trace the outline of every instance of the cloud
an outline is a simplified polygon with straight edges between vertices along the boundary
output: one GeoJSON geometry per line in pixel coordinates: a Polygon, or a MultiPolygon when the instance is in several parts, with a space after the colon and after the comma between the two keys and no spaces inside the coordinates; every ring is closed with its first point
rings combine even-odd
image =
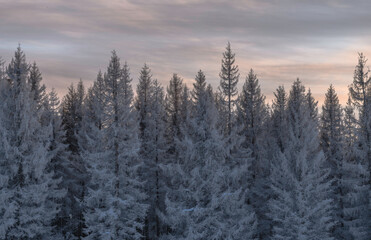
{"type": "Polygon", "coordinates": [[[220,67],[220,60],[227,41],[231,41],[241,72],[240,86],[249,69],[253,68],[260,77],[263,90],[270,98],[277,85],[285,84],[287,89],[296,77],[300,77],[306,85],[310,86],[315,96],[323,96],[329,83],[334,83],[342,94],[346,96],[346,86],[351,82],[354,65],[359,51],[371,54],[371,50],[368,46],[371,36],[371,30],[366,23],[371,21],[370,9],[371,3],[365,0],[357,1],[357,4],[344,0],[306,1],[282,0],[233,0],[229,1],[215,0],[92,0],[70,1],[57,0],[49,1],[44,0],[18,1],[0,0],[0,55],[9,61],[18,43],[22,44],[29,61],[37,61],[42,71],[47,85],[56,87],[60,95],[64,94],[69,84],[81,78],[88,84],[93,81],[99,69],[105,70],[109,60],[111,50],[116,49],[123,62],[128,61],[136,82],[140,68],[146,62],[151,68],[154,76],[166,87],[173,73],[177,72],[189,85],[199,69],[203,69],[209,82],[215,87],[219,84],[218,74],[220,67]]]}

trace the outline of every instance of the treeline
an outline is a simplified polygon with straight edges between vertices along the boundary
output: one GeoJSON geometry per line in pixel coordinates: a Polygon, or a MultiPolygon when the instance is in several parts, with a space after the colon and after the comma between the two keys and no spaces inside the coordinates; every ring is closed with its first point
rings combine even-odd
{"type": "Polygon", "coordinates": [[[144,239],[148,240],[185,239],[234,239],[238,240],[253,239],[369,240],[371,235],[370,167],[371,151],[371,82],[365,56],[360,54],[355,68],[353,81],[349,87],[349,99],[345,107],[341,107],[334,87],[330,85],[320,114],[317,102],[297,78],[287,92],[283,86],[277,87],[272,104],[268,105],[261,91],[257,75],[251,69],[240,92],[237,87],[240,76],[229,42],[222,58],[219,87],[214,91],[201,70],[196,75],[192,88],[188,88],[177,74],[173,75],[166,89],[152,76],[150,68],[145,64],[140,72],[139,81],[134,95],[129,67],[113,52],[106,71],[98,73],[93,85],[86,90],[82,82],[70,86],[61,103],[55,91],[48,92],[42,82],[42,76],[36,63],[28,64],[20,46],[7,67],[0,60],[0,239],[144,239]]]}

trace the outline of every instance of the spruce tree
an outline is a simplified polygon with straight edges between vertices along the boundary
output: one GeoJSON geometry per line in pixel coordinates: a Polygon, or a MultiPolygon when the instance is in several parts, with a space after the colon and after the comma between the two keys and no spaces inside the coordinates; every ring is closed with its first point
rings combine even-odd
{"type": "Polygon", "coordinates": [[[346,184],[348,185],[348,191],[345,198],[345,213],[346,225],[355,239],[367,239],[370,235],[371,223],[370,218],[371,214],[370,205],[370,188],[371,184],[370,179],[371,144],[370,140],[371,134],[370,121],[371,117],[370,110],[370,97],[369,92],[371,81],[369,75],[369,71],[366,66],[367,60],[363,54],[359,54],[358,63],[355,68],[353,82],[349,88],[351,98],[354,105],[359,113],[359,118],[356,124],[355,140],[352,148],[351,155],[348,154],[348,159],[346,164],[347,174],[346,184]]]}
{"type": "Polygon", "coordinates": [[[52,132],[50,127],[42,126],[38,117],[34,113],[37,109],[37,102],[32,98],[31,90],[27,82],[27,78],[29,71],[29,66],[26,62],[25,55],[19,46],[14,56],[6,71],[8,79],[7,86],[2,84],[2,87],[6,87],[9,92],[5,95],[1,96],[2,101],[0,120],[2,128],[1,141],[1,150],[4,154],[1,158],[2,173],[1,192],[5,192],[5,197],[4,202],[8,209],[2,209],[0,222],[4,224],[0,231],[0,237],[3,239],[46,239],[53,235],[52,221],[55,217],[59,210],[59,205],[55,202],[63,196],[64,192],[57,189],[58,180],[54,178],[54,172],[47,168],[51,161],[51,156],[49,153],[52,132]]]}
{"type": "Polygon", "coordinates": [[[318,124],[318,101],[316,101],[312,95],[311,91],[309,88],[306,95],[306,97],[308,104],[311,118],[318,124]]]}
{"type": "Polygon", "coordinates": [[[165,103],[165,107],[167,118],[167,124],[166,135],[169,146],[168,150],[171,155],[177,156],[177,152],[176,139],[181,137],[181,108],[183,88],[183,81],[177,74],[173,74],[168,87],[167,86],[167,91],[165,103]]]}
{"type": "Polygon", "coordinates": [[[272,168],[271,179],[275,197],[270,200],[270,212],[273,222],[273,239],[333,239],[330,234],[330,230],[334,227],[333,211],[332,200],[329,195],[331,188],[331,181],[329,181],[329,170],[325,165],[325,158],[322,151],[320,151],[318,141],[319,138],[315,121],[311,116],[311,110],[305,94],[305,88],[298,79],[293,84],[288,101],[287,118],[287,128],[289,136],[287,146],[284,152],[278,152],[272,162],[272,168]]]}
{"type": "Polygon", "coordinates": [[[188,124],[188,130],[180,141],[182,161],[173,164],[172,173],[172,184],[178,187],[173,189],[168,194],[167,202],[168,220],[172,230],[166,239],[253,239],[256,227],[255,216],[251,208],[246,204],[247,192],[240,186],[247,175],[240,169],[245,169],[246,165],[242,165],[236,161],[236,168],[230,169],[226,164],[225,159],[228,152],[224,148],[224,142],[222,136],[216,128],[218,117],[211,86],[206,86],[204,72],[199,71],[191,93],[193,105],[191,117],[188,124]]]}
{"type": "Polygon", "coordinates": [[[342,121],[342,108],[339,102],[339,100],[334,88],[331,84],[326,94],[325,102],[322,107],[321,126],[320,130],[321,138],[321,146],[324,152],[328,166],[331,169],[329,177],[332,181],[332,193],[331,191],[334,207],[334,216],[337,223],[335,227],[332,231],[332,236],[336,239],[349,239],[344,222],[344,197],[345,193],[344,180],[344,146],[343,133],[344,133],[342,121]]]}
{"type": "Polygon", "coordinates": [[[146,201],[149,206],[146,218],[146,223],[144,233],[146,239],[159,239],[166,229],[162,217],[165,210],[165,205],[164,201],[165,195],[165,187],[164,174],[161,168],[165,163],[165,153],[166,149],[165,132],[165,115],[163,98],[164,96],[163,89],[156,80],[152,80],[152,76],[148,66],[145,64],[141,71],[137,88],[137,95],[135,105],[138,112],[141,145],[140,150],[140,157],[142,161],[141,173],[142,178],[145,182],[145,190],[147,197],[146,201]]]}
{"type": "Polygon", "coordinates": [[[268,117],[268,111],[265,102],[265,97],[261,92],[258,78],[252,69],[251,69],[246,79],[238,99],[237,112],[237,119],[242,128],[239,134],[243,137],[243,142],[242,147],[251,150],[251,156],[253,159],[251,166],[252,179],[250,183],[246,183],[250,190],[250,196],[249,196],[257,214],[258,222],[258,231],[261,238],[264,238],[264,234],[269,234],[270,228],[270,223],[266,215],[267,213],[267,209],[266,205],[270,195],[268,178],[269,174],[269,163],[265,151],[267,145],[268,117]]]}
{"type": "Polygon", "coordinates": [[[63,97],[61,105],[61,113],[62,127],[65,132],[64,143],[67,148],[68,159],[67,168],[64,174],[63,180],[68,192],[66,198],[68,199],[66,203],[68,207],[69,217],[65,220],[67,221],[66,225],[69,225],[69,231],[73,233],[80,240],[83,235],[84,222],[83,215],[83,202],[86,192],[86,186],[88,177],[84,160],[80,155],[80,150],[78,137],[81,127],[83,115],[83,103],[85,96],[85,92],[82,80],[80,80],[76,88],[72,83],[70,86],[66,95],[63,97]]]}
{"type": "Polygon", "coordinates": [[[226,50],[223,54],[220,76],[220,88],[219,86],[221,100],[224,108],[226,116],[222,116],[224,119],[225,128],[224,130],[227,135],[230,135],[232,131],[233,112],[235,101],[235,96],[237,96],[237,85],[239,78],[239,71],[238,67],[235,63],[235,55],[231,49],[230,43],[228,42],[226,50]]]}
{"type": "Polygon", "coordinates": [[[28,84],[30,84],[31,91],[33,96],[33,98],[37,103],[37,109],[41,108],[45,100],[46,94],[46,88],[44,84],[41,84],[42,78],[41,72],[40,71],[35,61],[31,66],[29,73],[28,80],[28,84]]]}
{"type": "Polygon", "coordinates": [[[139,146],[136,117],[132,104],[132,95],[131,80],[128,67],[121,69],[119,58],[113,50],[107,72],[102,80],[102,74],[98,74],[97,80],[89,92],[86,105],[86,115],[95,117],[87,117],[83,124],[83,130],[81,134],[81,142],[83,157],[88,160],[89,171],[92,179],[89,188],[88,194],[84,200],[87,207],[84,215],[87,227],[85,231],[86,235],[85,239],[141,239],[146,206],[142,203],[145,197],[140,188],[142,184],[138,177],[137,170],[140,163],[137,154],[139,146]]]}
{"type": "MultiPolygon", "coordinates": [[[[284,151],[288,137],[286,131],[282,131],[282,129],[286,129],[287,124],[286,117],[287,99],[287,95],[283,86],[279,86],[274,94],[275,98],[272,104],[271,127],[272,135],[276,146],[282,152],[284,151]]],[[[272,151],[273,153],[273,148],[272,151]]]]}

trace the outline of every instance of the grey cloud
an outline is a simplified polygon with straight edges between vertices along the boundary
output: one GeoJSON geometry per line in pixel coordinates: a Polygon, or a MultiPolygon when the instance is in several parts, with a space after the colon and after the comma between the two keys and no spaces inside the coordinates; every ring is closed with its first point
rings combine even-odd
{"type": "Polygon", "coordinates": [[[218,76],[221,56],[227,41],[231,41],[232,47],[237,52],[237,62],[240,66],[242,76],[246,75],[250,68],[254,68],[261,78],[263,90],[269,95],[280,84],[289,85],[296,77],[300,77],[318,94],[326,92],[323,88],[335,79],[339,85],[346,85],[350,83],[357,51],[366,51],[364,43],[370,40],[371,32],[367,23],[371,21],[370,9],[371,2],[362,0],[354,2],[344,0],[308,1],[280,0],[233,0],[229,1],[213,0],[96,0],[66,1],[26,0],[20,1],[0,0],[0,55],[9,61],[19,41],[21,43],[30,61],[36,60],[43,72],[46,83],[57,88],[60,93],[73,81],[83,78],[87,83],[91,83],[100,68],[104,71],[109,60],[111,50],[116,49],[123,61],[128,61],[135,81],[144,62],[149,63],[154,75],[166,86],[173,72],[177,72],[189,82],[199,69],[204,69],[209,82],[215,87],[219,84],[218,76]],[[346,50],[344,63],[330,57],[340,55],[346,50]]]}

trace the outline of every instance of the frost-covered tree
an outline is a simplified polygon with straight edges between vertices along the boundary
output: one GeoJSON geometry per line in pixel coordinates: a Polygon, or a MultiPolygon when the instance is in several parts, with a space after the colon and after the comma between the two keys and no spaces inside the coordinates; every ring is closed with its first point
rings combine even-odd
{"type": "Polygon", "coordinates": [[[329,179],[332,179],[332,191],[331,191],[334,207],[334,216],[336,221],[336,225],[332,232],[334,239],[349,239],[344,221],[344,197],[345,193],[344,180],[344,145],[343,133],[344,133],[342,121],[342,108],[339,102],[339,100],[334,88],[331,84],[326,94],[325,101],[322,110],[320,127],[321,146],[324,152],[330,172],[329,179]]]}
{"type": "Polygon", "coordinates": [[[235,103],[235,95],[236,97],[238,92],[237,89],[237,85],[239,78],[239,71],[238,67],[235,63],[235,55],[231,49],[230,43],[228,42],[226,50],[223,54],[220,76],[220,88],[219,86],[220,94],[220,98],[223,108],[222,113],[226,113],[220,116],[223,118],[224,124],[224,130],[227,135],[230,135],[232,131],[233,117],[233,111],[235,103]]]}
{"type": "Polygon", "coordinates": [[[0,212],[0,220],[1,224],[0,233],[0,239],[50,239],[53,231],[52,222],[59,210],[59,206],[56,201],[63,197],[64,192],[57,189],[58,180],[54,178],[54,172],[50,169],[48,169],[51,159],[49,152],[52,131],[50,126],[42,126],[37,115],[33,114],[37,111],[37,102],[33,100],[31,89],[27,82],[27,78],[29,71],[29,66],[26,62],[25,55],[19,46],[14,57],[7,68],[6,72],[8,81],[0,86],[6,88],[7,94],[1,96],[2,104],[0,108],[1,144],[1,153],[0,162],[1,167],[0,182],[2,205],[0,212]]]}
{"type": "Polygon", "coordinates": [[[188,87],[184,84],[183,90],[182,93],[181,105],[180,114],[180,118],[181,132],[186,132],[188,128],[189,122],[191,115],[192,101],[191,103],[190,91],[188,87]]]}
{"type": "Polygon", "coordinates": [[[5,69],[5,62],[2,58],[1,56],[0,58],[0,82],[5,80],[6,79],[5,76],[6,76],[5,69]]]}
{"type": "Polygon", "coordinates": [[[350,85],[349,89],[352,100],[353,103],[359,112],[359,130],[358,136],[360,147],[364,153],[365,164],[371,167],[371,102],[371,77],[369,77],[369,70],[366,66],[367,60],[365,56],[360,52],[357,65],[354,72],[353,83],[350,85]]]}
{"type": "Polygon", "coordinates": [[[262,94],[257,76],[252,69],[251,69],[246,79],[241,92],[238,99],[238,104],[237,108],[238,116],[238,120],[243,126],[241,133],[244,138],[244,146],[249,147],[252,151],[254,156],[261,157],[261,151],[260,147],[263,147],[262,140],[265,128],[266,123],[268,118],[268,113],[267,108],[265,104],[265,96],[262,94]]]}
{"type": "Polygon", "coordinates": [[[265,97],[261,92],[258,78],[252,69],[251,69],[246,79],[241,92],[238,98],[237,111],[237,118],[238,124],[242,126],[240,133],[243,139],[242,147],[251,150],[251,156],[253,159],[251,166],[252,182],[246,183],[250,190],[250,200],[256,210],[258,221],[258,233],[262,239],[265,234],[269,234],[270,230],[270,223],[266,216],[267,210],[267,201],[270,197],[269,190],[269,162],[266,154],[268,123],[268,111],[265,102],[265,97]]]}
{"type": "Polygon", "coordinates": [[[54,231],[56,234],[53,239],[64,239],[66,238],[73,239],[73,228],[74,224],[71,220],[73,209],[70,208],[70,199],[68,196],[69,191],[66,191],[69,187],[68,185],[69,181],[67,180],[69,176],[68,174],[69,170],[68,163],[69,151],[67,151],[67,146],[63,143],[65,135],[61,122],[59,107],[60,105],[60,101],[55,90],[53,88],[49,93],[45,95],[43,104],[41,109],[42,111],[42,117],[41,121],[43,125],[47,126],[49,125],[52,129],[51,139],[50,143],[49,152],[51,159],[48,169],[52,170],[55,174],[54,178],[59,180],[58,189],[65,191],[66,195],[57,202],[60,204],[60,210],[53,221],[54,231]]]}
{"type": "Polygon", "coordinates": [[[352,103],[351,97],[349,96],[345,106],[343,110],[344,114],[343,119],[343,129],[344,151],[345,155],[348,155],[345,153],[350,152],[352,148],[356,139],[356,129],[357,119],[356,119],[354,106],[352,103]]]}
{"type": "Polygon", "coordinates": [[[139,118],[139,124],[141,137],[142,139],[144,138],[143,134],[146,127],[146,120],[148,120],[148,116],[150,115],[149,111],[151,106],[151,101],[150,97],[152,88],[152,75],[148,66],[145,64],[141,70],[140,73],[139,82],[137,86],[137,95],[135,101],[135,106],[138,112],[139,118]]]}
{"type": "Polygon", "coordinates": [[[289,136],[287,146],[283,153],[279,151],[276,155],[272,162],[272,168],[271,179],[275,197],[270,200],[270,212],[273,222],[273,239],[333,239],[329,233],[334,226],[332,199],[329,194],[331,190],[331,181],[329,181],[329,171],[325,164],[325,158],[322,151],[320,151],[318,142],[319,138],[315,120],[310,116],[311,111],[305,93],[305,88],[298,79],[293,84],[288,101],[287,120],[288,125],[287,129],[289,136]]]}
{"type": "Polygon", "coordinates": [[[165,100],[165,107],[167,118],[166,137],[169,145],[168,150],[171,155],[177,157],[178,151],[177,153],[176,139],[181,137],[181,108],[183,88],[183,81],[177,74],[173,74],[168,87],[167,88],[167,92],[165,100]]]}
{"type": "Polygon", "coordinates": [[[40,71],[35,61],[31,66],[29,71],[28,82],[30,86],[34,101],[38,102],[37,103],[37,109],[39,110],[43,105],[45,101],[46,95],[46,88],[44,84],[41,84],[42,78],[41,72],[40,71]]]}
{"type": "Polygon", "coordinates": [[[85,92],[82,80],[80,80],[76,88],[72,83],[70,86],[67,93],[64,97],[62,101],[61,107],[62,119],[62,123],[66,132],[66,143],[68,146],[68,148],[73,154],[78,155],[79,151],[78,144],[77,135],[80,127],[83,114],[83,104],[85,92]]]}
{"type": "Polygon", "coordinates": [[[84,158],[87,162],[91,178],[88,194],[85,198],[86,211],[84,215],[87,226],[85,232],[87,236],[83,239],[141,239],[146,206],[142,203],[145,197],[140,189],[141,183],[138,178],[137,170],[139,163],[137,155],[139,144],[137,133],[138,126],[132,104],[132,95],[131,80],[128,67],[121,68],[119,58],[113,50],[106,76],[102,78],[102,74],[98,74],[97,80],[89,92],[86,104],[86,115],[92,117],[86,117],[81,134],[81,147],[84,158]]]}
{"type": "Polygon", "coordinates": [[[61,113],[62,127],[65,132],[64,143],[67,147],[68,155],[68,160],[67,167],[63,181],[64,181],[68,191],[66,198],[68,198],[67,204],[69,209],[69,220],[67,217],[66,221],[68,221],[67,225],[70,225],[70,229],[79,239],[83,234],[84,223],[83,214],[83,201],[86,191],[87,172],[85,166],[84,159],[80,156],[80,152],[78,139],[78,135],[81,128],[81,124],[83,116],[83,103],[85,96],[85,92],[83,82],[80,80],[76,87],[72,83],[68,90],[67,94],[63,97],[61,105],[61,113]]]}
{"type": "Polygon", "coordinates": [[[164,174],[161,168],[165,163],[166,142],[165,137],[165,121],[164,98],[163,89],[156,80],[152,80],[152,76],[148,66],[145,64],[140,73],[139,82],[137,89],[137,94],[135,104],[138,113],[140,128],[140,140],[141,144],[140,151],[140,155],[142,162],[141,172],[142,178],[145,182],[145,190],[147,197],[146,201],[149,206],[146,218],[146,223],[144,233],[146,239],[159,239],[161,235],[165,232],[166,228],[161,217],[165,210],[165,189],[164,174]]]}
{"type": "Polygon", "coordinates": [[[308,104],[311,118],[318,124],[318,101],[315,100],[311,92],[311,89],[308,89],[306,96],[306,97],[308,104]]]}
{"type": "MultiPolygon", "coordinates": [[[[350,86],[349,90],[352,101],[359,113],[359,118],[357,123],[352,125],[355,127],[355,139],[350,151],[346,154],[347,160],[345,167],[347,172],[345,182],[348,191],[347,191],[344,202],[345,207],[344,211],[345,215],[345,222],[351,233],[355,239],[367,239],[370,235],[371,224],[370,191],[370,165],[371,157],[370,140],[371,134],[370,121],[371,117],[370,96],[369,94],[371,81],[369,75],[369,71],[366,67],[367,60],[363,54],[359,54],[358,63],[355,68],[353,82],[350,86]]],[[[352,119],[352,109],[348,106],[348,112],[346,116],[345,121],[352,119]]],[[[346,133],[349,134],[350,130],[346,125],[346,133]]],[[[347,126],[351,126],[349,122],[347,126]]]]}
{"type": "MultiPolygon", "coordinates": [[[[283,152],[285,148],[287,139],[288,139],[287,133],[286,131],[282,131],[282,129],[288,129],[286,128],[287,124],[286,117],[287,110],[286,112],[287,104],[287,95],[285,90],[283,86],[279,86],[274,94],[275,98],[273,101],[272,105],[271,126],[272,135],[275,143],[280,151],[283,152]]],[[[273,148],[272,151],[273,153],[273,148]]]]}
{"type": "Polygon", "coordinates": [[[341,153],[342,145],[342,109],[337,95],[332,84],[327,91],[325,101],[322,107],[321,126],[321,145],[324,152],[333,169],[337,168],[338,161],[341,161],[342,151],[341,153]]]}
{"type": "Polygon", "coordinates": [[[192,110],[192,116],[189,123],[189,128],[182,140],[181,161],[172,168],[173,174],[172,182],[177,188],[168,193],[167,207],[169,223],[171,227],[171,233],[164,239],[253,239],[256,227],[255,216],[252,210],[246,203],[247,198],[245,190],[241,187],[242,179],[246,174],[240,170],[247,165],[238,165],[230,171],[225,168],[225,159],[228,152],[224,148],[223,137],[217,129],[218,114],[215,106],[211,86],[206,87],[204,72],[200,71],[197,73],[193,91],[191,92],[193,105],[192,110]]]}

